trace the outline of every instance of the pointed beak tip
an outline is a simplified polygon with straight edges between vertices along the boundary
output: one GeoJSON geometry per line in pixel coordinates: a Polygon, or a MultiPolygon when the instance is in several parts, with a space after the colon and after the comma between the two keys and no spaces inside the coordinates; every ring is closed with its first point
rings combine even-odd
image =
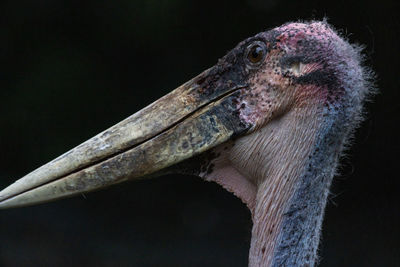
{"type": "Polygon", "coordinates": [[[0,193],[0,203],[4,202],[6,199],[10,197],[10,193],[15,193],[18,191],[11,190],[10,192],[10,187],[11,185],[8,186],[4,188],[1,188],[0,193]]]}
{"type": "Polygon", "coordinates": [[[6,209],[8,206],[6,201],[4,201],[1,197],[0,200],[0,209],[6,209]]]}
{"type": "Polygon", "coordinates": [[[5,209],[9,207],[9,204],[6,202],[8,202],[7,200],[7,196],[3,194],[0,194],[0,209],[5,209]]]}
{"type": "Polygon", "coordinates": [[[20,195],[21,194],[17,191],[11,190],[11,192],[9,188],[11,187],[7,187],[0,191],[0,209],[5,209],[17,207],[22,206],[17,204],[19,204],[18,200],[20,195]]]}

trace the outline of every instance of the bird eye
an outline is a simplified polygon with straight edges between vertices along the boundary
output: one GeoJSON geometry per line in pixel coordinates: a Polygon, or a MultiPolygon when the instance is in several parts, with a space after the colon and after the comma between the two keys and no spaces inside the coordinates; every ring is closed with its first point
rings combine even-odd
{"type": "Polygon", "coordinates": [[[258,42],[254,43],[247,48],[247,51],[246,56],[249,63],[253,65],[255,64],[257,65],[261,63],[264,58],[266,53],[266,49],[264,44],[262,42],[256,41],[258,42]]]}

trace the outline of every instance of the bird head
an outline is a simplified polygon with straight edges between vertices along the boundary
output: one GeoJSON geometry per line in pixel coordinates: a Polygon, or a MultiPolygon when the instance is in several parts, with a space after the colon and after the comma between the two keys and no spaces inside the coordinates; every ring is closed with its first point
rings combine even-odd
{"type": "Polygon", "coordinates": [[[251,209],[259,186],[268,176],[273,164],[279,164],[283,159],[287,162],[304,154],[295,152],[299,149],[308,150],[327,121],[340,119],[349,122],[356,119],[360,111],[360,104],[366,93],[365,72],[360,66],[359,49],[350,45],[324,22],[290,23],[256,35],[243,41],[219,60],[217,64],[140,111],[22,178],[0,192],[0,208],[16,207],[44,202],[97,189],[123,181],[160,175],[169,172],[189,172],[218,182],[241,198],[251,209]],[[215,172],[228,166],[222,180],[215,172]],[[230,174],[245,182],[230,181],[230,174]],[[283,154],[290,152],[297,154],[292,157],[283,154]],[[285,125],[286,131],[278,130],[285,125]]]}

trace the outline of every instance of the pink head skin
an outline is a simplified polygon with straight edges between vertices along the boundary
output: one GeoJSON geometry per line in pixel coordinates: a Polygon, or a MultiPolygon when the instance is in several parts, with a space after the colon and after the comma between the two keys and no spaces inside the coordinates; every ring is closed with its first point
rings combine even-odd
{"type": "Polygon", "coordinates": [[[241,100],[238,105],[242,119],[257,128],[262,127],[272,118],[293,106],[298,107],[312,105],[316,103],[327,103],[330,99],[343,94],[343,88],[340,88],[338,77],[332,77],[340,63],[346,60],[346,64],[356,66],[358,62],[353,55],[337,55],[334,51],[349,45],[342,39],[325,23],[317,22],[311,24],[297,23],[292,23],[273,29],[274,38],[270,41],[267,34],[271,35],[271,31],[257,35],[266,38],[265,44],[268,50],[263,64],[256,73],[250,74],[249,82],[251,90],[243,89],[241,100]],[[331,88],[335,88],[334,93],[331,88]]]}

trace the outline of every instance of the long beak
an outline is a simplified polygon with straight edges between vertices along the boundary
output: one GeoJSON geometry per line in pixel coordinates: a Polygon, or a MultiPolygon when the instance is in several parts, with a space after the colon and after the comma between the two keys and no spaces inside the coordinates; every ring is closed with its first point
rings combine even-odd
{"type": "Polygon", "coordinates": [[[213,69],[209,69],[201,74],[145,108],[52,161],[23,177],[0,192],[0,208],[18,207],[40,203],[98,189],[130,179],[136,179],[142,177],[149,177],[168,167],[204,152],[228,140],[232,137],[247,131],[248,127],[238,119],[233,111],[235,107],[234,99],[245,86],[236,84],[231,81],[212,83],[213,69]],[[207,86],[203,86],[206,80],[210,81],[207,86]]]}

